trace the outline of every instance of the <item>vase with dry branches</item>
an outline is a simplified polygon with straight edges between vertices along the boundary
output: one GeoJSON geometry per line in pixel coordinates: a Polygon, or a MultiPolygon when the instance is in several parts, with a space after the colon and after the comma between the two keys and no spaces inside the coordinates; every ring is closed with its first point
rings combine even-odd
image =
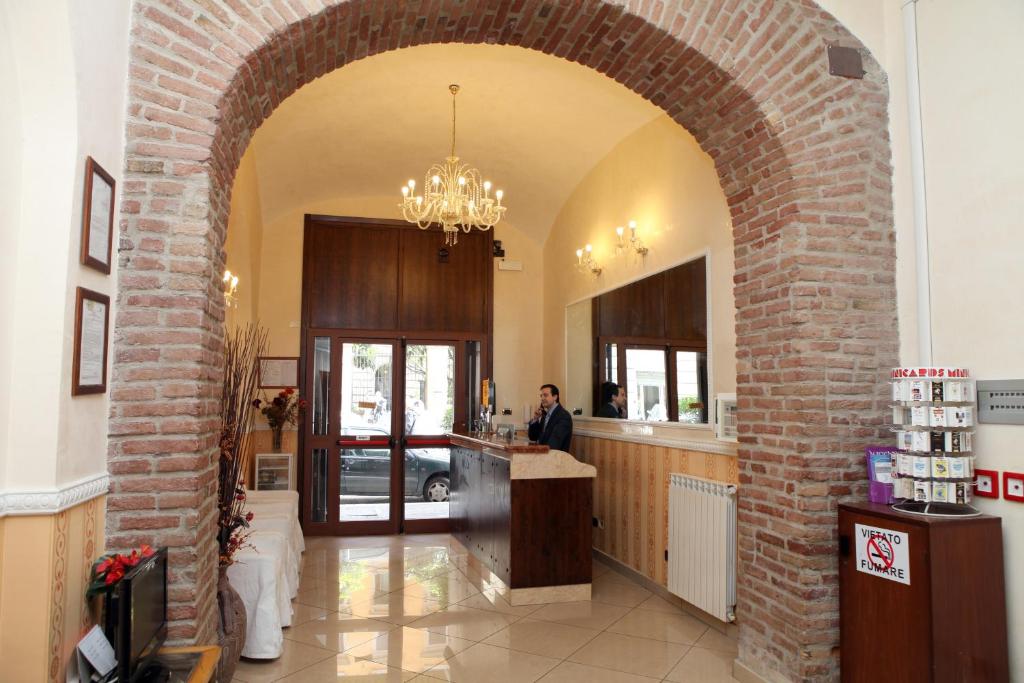
{"type": "Polygon", "coordinates": [[[258,359],[266,350],[267,333],[257,325],[251,324],[242,329],[237,329],[226,335],[224,352],[225,359],[221,408],[221,423],[218,491],[220,566],[229,566],[239,543],[237,537],[239,530],[247,527],[252,516],[245,513],[245,492],[244,477],[248,467],[251,434],[255,413],[252,401],[258,389],[259,376],[258,359]]]}
{"type": "Polygon", "coordinates": [[[230,680],[244,645],[246,629],[246,616],[243,603],[227,580],[226,568],[234,561],[235,552],[245,543],[245,532],[253,518],[252,512],[245,512],[245,474],[248,469],[251,433],[254,416],[253,398],[257,392],[259,375],[258,358],[265,353],[267,333],[257,325],[250,324],[243,329],[237,329],[226,335],[224,350],[224,370],[221,403],[221,427],[219,449],[218,490],[218,528],[219,562],[218,602],[220,609],[220,643],[222,647],[220,670],[225,680],[230,680]]]}

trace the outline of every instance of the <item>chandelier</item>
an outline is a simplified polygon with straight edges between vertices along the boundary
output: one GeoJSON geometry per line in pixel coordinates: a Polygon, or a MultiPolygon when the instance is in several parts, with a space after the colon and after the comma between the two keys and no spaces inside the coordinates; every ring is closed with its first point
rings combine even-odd
{"type": "Polygon", "coordinates": [[[488,230],[498,223],[506,210],[502,205],[503,191],[498,189],[492,198],[490,181],[482,181],[482,176],[478,170],[461,163],[455,152],[455,129],[456,121],[455,98],[460,89],[458,85],[452,83],[448,88],[452,95],[452,118],[451,151],[443,163],[432,165],[425,175],[423,195],[416,195],[416,182],[412,179],[402,188],[403,202],[399,205],[406,221],[417,224],[420,229],[426,229],[433,223],[439,223],[445,232],[445,245],[456,245],[460,226],[467,234],[475,227],[481,230],[488,230]]]}

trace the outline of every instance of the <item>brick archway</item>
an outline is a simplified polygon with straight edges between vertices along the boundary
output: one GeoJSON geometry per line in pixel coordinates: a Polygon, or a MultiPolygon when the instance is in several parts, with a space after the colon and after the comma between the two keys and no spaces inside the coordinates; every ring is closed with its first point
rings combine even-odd
{"type": "Polygon", "coordinates": [[[863,489],[861,446],[879,438],[885,398],[877,372],[897,360],[891,181],[885,76],[856,39],[832,17],[806,0],[747,3],[713,0],[668,10],[663,3],[590,0],[263,0],[135,0],[133,11],[126,166],[123,187],[109,466],[113,482],[108,504],[108,543],[113,549],[148,541],[172,546],[171,638],[210,640],[215,634],[215,457],[223,315],[219,278],[233,175],[252,134],[280,103],[302,85],[355,59],[399,47],[436,42],[492,42],[527,47],[593,67],[659,106],[694,135],[714,161],[732,213],[735,242],[741,498],[739,530],[740,659],[754,670],[793,679],[832,679],[837,669],[838,603],[834,556],[836,502],[863,489]],[[862,49],[868,73],[862,81],[828,76],[824,47],[831,42],[862,49]]]}

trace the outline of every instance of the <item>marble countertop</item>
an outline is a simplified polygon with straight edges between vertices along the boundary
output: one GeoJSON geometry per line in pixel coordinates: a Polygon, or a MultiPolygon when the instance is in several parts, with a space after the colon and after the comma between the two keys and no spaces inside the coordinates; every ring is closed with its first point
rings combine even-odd
{"type": "Polygon", "coordinates": [[[567,452],[549,449],[546,445],[531,444],[522,440],[515,440],[510,444],[504,440],[471,437],[461,434],[447,433],[452,445],[460,446],[474,450],[485,451],[489,454],[507,459],[511,461],[510,476],[511,480],[530,479],[596,478],[596,467],[580,462],[567,452]]]}

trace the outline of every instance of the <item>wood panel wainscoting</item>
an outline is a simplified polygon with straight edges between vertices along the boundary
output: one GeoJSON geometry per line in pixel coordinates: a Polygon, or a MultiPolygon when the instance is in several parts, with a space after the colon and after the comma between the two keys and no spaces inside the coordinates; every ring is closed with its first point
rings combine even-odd
{"type": "Polygon", "coordinates": [[[0,575],[0,602],[4,607],[0,621],[0,680],[60,683],[66,680],[66,667],[80,638],[94,625],[95,604],[86,603],[85,594],[94,560],[105,551],[105,494],[54,513],[0,515],[0,552],[5,558],[0,575]]]}
{"type": "Polygon", "coordinates": [[[665,558],[668,536],[668,501],[670,473],[681,473],[733,484],[739,483],[737,456],[579,435],[573,438],[573,454],[581,461],[596,467],[597,477],[594,486],[594,516],[603,522],[604,528],[593,528],[593,547],[652,580],[662,587],[667,587],[667,562],[665,558]]]}

